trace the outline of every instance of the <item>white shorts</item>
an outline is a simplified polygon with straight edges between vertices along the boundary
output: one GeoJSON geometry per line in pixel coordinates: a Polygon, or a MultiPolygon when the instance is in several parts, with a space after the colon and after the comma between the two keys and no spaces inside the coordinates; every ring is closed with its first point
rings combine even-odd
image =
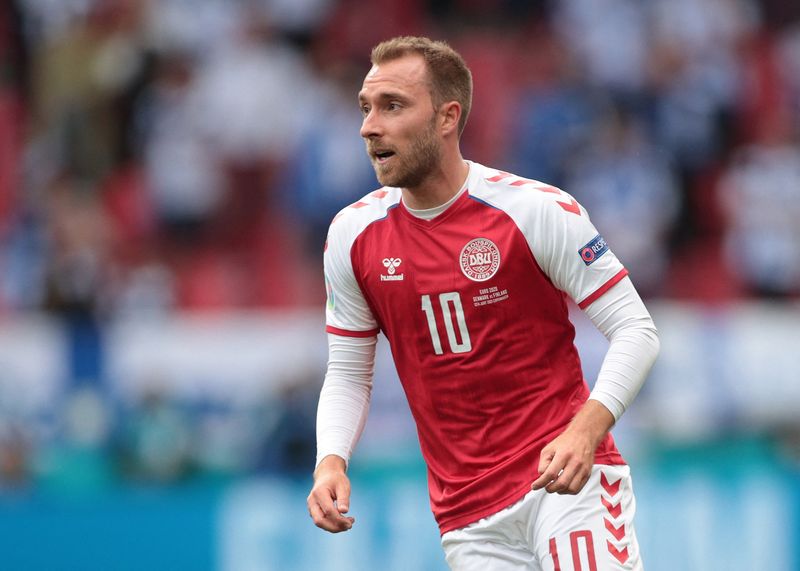
{"type": "Polygon", "coordinates": [[[522,500],[494,514],[462,528],[445,533],[442,537],[442,544],[448,564],[455,571],[617,571],[643,570],[633,523],[635,500],[628,466],[594,465],[589,481],[578,495],[561,495],[548,493],[543,489],[529,492],[522,500]]]}

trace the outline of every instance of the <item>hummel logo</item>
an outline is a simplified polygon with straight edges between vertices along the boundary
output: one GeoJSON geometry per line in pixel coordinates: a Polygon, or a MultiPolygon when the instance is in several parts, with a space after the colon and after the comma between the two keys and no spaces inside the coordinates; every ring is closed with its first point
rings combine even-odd
{"type": "Polygon", "coordinates": [[[401,265],[402,261],[400,258],[385,258],[381,261],[383,265],[387,270],[388,275],[380,274],[380,281],[404,281],[404,274],[396,274],[397,267],[401,265]]]}
{"type": "Polygon", "coordinates": [[[388,274],[392,275],[396,273],[396,269],[403,261],[399,258],[385,258],[382,262],[384,267],[388,268],[388,274]]]}

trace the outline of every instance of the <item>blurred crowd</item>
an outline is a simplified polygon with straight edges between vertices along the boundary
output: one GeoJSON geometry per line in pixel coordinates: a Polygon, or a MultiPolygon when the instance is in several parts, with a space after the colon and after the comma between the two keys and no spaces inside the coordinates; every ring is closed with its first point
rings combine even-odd
{"type": "MultiPolygon", "coordinates": [[[[475,102],[462,145],[467,158],[563,187],[585,205],[644,296],[717,301],[756,298],[799,298],[800,286],[800,3],[781,0],[286,0],[6,0],[0,4],[0,315],[42,310],[66,318],[74,334],[90,343],[103,319],[186,310],[295,307],[322,303],[321,252],[327,225],[338,210],[377,186],[358,134],[361,119],[355,96],[369,64],[369,49],[380,40],[405,33],[445,38],[464,55],[475,76],[475,102]]],[[[147,468],[147,446],[168,432],[175,458],[191,458],[179,409],[168,411],[159,395],[149,395],[134,412],[154,422],[131,422],[117,441],[129,445],[119,457],[131,473],[178,474],[176,464],[147,468]]],[[[5,446],[0,473],[19,469],[15,446],[5,446]]],[[[98,403],[78,391],[74,396],[83,419],[98,403]]],[[[102,418],[78,435],[99,430],[102,418]]]]}
{"type": "Polygon", "coordinates": [[[800,6],[776,0],[575,0],[527,2],[508,0],[423,1],[283,0],[10,0],[0,14],[0,311],[77,308],[110,313],[237,307],[251,308],[320,303],[319,259],[326,226],[338,209],[376,186],[358,134],[360,118],[354,102],[371,46],[382,38],[410,32],[446,38],[463,53],[475,73],[475,106],[463,145],[467,157],[561,186],[584,202],[645,295],[718,299],[745,296],[797,296],[800,291],[800,225],[795,222],[800,214],[800,6]]]}
{"type": "Polygon", "coordinates": [[[360,117],[354,101],[373,45],[382,38],[409,32],[446,38],[464,54],[475,75],[475,107],[463,143],[467,157],[561,186],[583,201],[645,295],[713,299],[747,296],[796,296],[800,291],[800,223],[800,5],[774,0],[567,0],[557,1],[423,0],[368,3],[349,0],[6,0],[0,12],[0,307],[5,312],[42,308],[59,312],[78,307],[107,313],[307,304],[320,302],[319,254],[328,222],[338,209],[377,186],[358,135],[360,117]]]}

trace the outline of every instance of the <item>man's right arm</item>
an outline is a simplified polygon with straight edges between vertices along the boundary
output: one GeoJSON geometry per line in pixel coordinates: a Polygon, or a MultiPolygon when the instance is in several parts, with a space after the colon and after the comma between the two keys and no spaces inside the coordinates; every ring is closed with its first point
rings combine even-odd
{"type": "Polygon", "coordinates": [[[320,397],[317,414],[317,464],[314,473],[314,484],[307,500],[309,513],[318,527],[334,533],[349,530],[355,519],[342,515],[349,510],[350,484],[346,472],[348,462],[365,424],[370,401],[377,336],[355,337],[328,334],[329,358],[328,367],[320,397]]]}

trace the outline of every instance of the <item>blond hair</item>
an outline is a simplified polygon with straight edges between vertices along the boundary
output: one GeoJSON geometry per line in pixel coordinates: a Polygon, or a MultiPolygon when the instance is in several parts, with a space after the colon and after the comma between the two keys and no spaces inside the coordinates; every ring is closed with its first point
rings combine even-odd
{"type": "Polygon", "coordinates": [[[470,111],[472,99],[472,78],[471,73],[462,57],[444,41],[435,41],[425,37],[401,36],[382,42],[373,48],[371,55],[371,64],[376,65],[400,58],[410,54],[417,54],[423,57],[428,71],[430,92],[434,104],[437,108],[448,101],[456,101],[460,104],[462,113],[459,120],[458,129],[459,137],[463,131],[470,111]]]}

